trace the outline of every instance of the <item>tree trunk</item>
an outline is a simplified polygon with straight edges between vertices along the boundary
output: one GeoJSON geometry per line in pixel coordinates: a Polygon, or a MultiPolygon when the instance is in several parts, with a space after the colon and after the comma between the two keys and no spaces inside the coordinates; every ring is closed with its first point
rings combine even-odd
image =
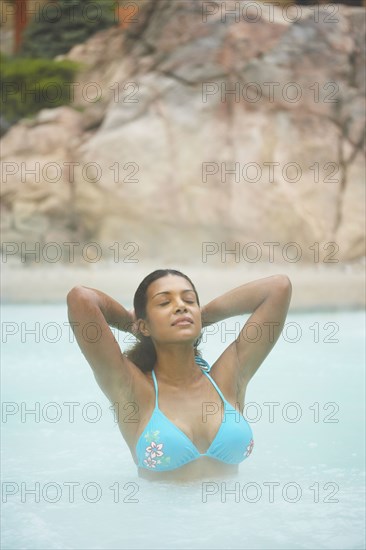
{"type": "Polygon", "coordinates": [[[14,54],[17,54],[21,48],[23,31],[26,26],[27,22],[27,0],[15,0],[15,33],[14,50],[14,54]]]}

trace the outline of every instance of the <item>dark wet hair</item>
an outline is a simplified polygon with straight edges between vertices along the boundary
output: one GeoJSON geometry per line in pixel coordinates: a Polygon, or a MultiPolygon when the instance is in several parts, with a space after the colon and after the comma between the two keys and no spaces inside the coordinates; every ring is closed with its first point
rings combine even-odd
{"type": "MultiPolygon", "coordinates": [[[[168,275],[173,275],[185,278],[191,285],[195,293],[198,305],[200,305],[198,294],[194,285],[188,276],[177,270],[171,269],[159,269],[151,273],[145,277],[136,290],[133,303],[136,317],[136,319],[146,319],[147,290],[151,283],[159,279],[168,275]]],[[[127,350],[124,354],[143,372],[148,372],[153,370],[157,357],[155,347],[150,337],[145,336],[140,333],[136,336],[138,341],[134,344],[132,348],[127,350]]],[[[200,352],[197,348],[201,341],[202,333],[194,343],[194,351],[196,356],[201,356],[200,352]]]]}

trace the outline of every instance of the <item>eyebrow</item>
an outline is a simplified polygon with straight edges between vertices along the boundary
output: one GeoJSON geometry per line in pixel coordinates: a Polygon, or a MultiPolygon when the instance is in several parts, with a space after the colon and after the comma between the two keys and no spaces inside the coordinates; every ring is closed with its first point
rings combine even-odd
{"type": "MultiPolygon", "coordinates": [[[[163,291],[158,293],[151,297],[154,298],[159,295],[164,294],[171,294],[171,292],[169,291],[163,291]]],[[[187,289],[182,291],[182,295],[184,293],[191,292],[195,294],[194,290],[192,289],[187,289]]]]}

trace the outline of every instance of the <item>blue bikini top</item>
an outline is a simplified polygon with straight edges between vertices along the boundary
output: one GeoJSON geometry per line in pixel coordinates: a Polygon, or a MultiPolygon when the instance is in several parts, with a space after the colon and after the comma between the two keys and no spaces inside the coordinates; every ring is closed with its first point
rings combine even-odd
{"type": "Polygon", "coordinates": [[[226,400],[215,382],[208,373],[211,368],[205,360],[196,356],[196,362],[214,386],[224,403],[224,411],[223,420],[213,441],[205,453],[200,453],[189,437],[164,415],[158,407],[158,386],[154,370],[152,372],[155,390],[155,407],[151,417],[136,445],[136,451],[138,462],[138,467],[156,471],[165,471],[177,469],[190,462],[206,456],[228,464],[238,464],[244,460],[251,454],[254,444],[252,431],[250,426],[243,416],[226,400]]]}

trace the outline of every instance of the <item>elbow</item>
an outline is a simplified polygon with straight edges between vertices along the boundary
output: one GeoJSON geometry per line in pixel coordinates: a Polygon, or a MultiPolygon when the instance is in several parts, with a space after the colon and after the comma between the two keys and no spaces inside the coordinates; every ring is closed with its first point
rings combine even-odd
{"type": "Polygon", "coordinates": [[[75,285],[68,293],[66,299],[68,307],[70,307],[75,301],[77,297],[79,297],[83,289],[83,286],[81,285],[75,285]]]}
{"type": "Polygon", "coordinates": [[[291,281],[287,275],[283,274],[273,275],[273,288],[276,290],[287,293],[291,296],[292,292],[292,285],[291,281]]]}
{"type": "Polygon", "coordinates": [[[292,287],[290,279],[286,274],[277,274],[279,275],[275,275],[276,279],[277,280],[279,285],[285,287],[292,287]]]}

